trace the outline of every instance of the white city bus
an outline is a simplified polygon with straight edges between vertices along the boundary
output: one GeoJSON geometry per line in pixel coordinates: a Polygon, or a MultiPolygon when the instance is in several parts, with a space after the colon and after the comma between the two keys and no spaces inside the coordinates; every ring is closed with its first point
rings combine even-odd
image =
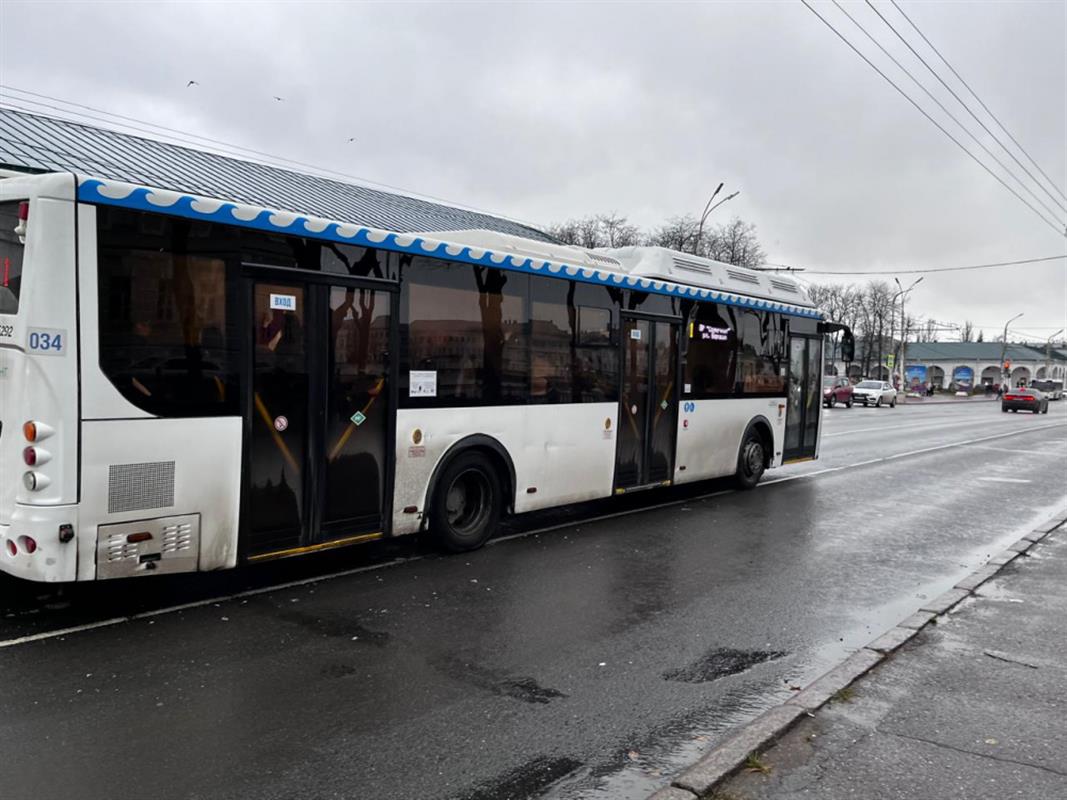
{"type": "Polygon", "coordinates": [[[767,468],[818,455],[823,322],[794,281],[652,247],[593,252],[489,231],[404,234],[82,175],[3,173],[0,190],[0,569],[33,581],[70,581],[225,568],[429,529],[446,550],[477,548],[492,532],[501,516],[730,474],[751,488],[767,468]]]}

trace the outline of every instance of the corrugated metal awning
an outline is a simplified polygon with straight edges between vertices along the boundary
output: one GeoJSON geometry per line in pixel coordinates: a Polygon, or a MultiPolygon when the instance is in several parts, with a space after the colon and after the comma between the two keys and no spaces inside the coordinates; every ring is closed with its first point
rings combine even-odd
{"type": "Polygon", "coordinates": [[[362,186],[64,120],[0,107],[0,165],[26,170],[70,172],[292,212],[397,232],[485,229],[543,241],[553,241],[542,231],[507,219],[362,186]]]}

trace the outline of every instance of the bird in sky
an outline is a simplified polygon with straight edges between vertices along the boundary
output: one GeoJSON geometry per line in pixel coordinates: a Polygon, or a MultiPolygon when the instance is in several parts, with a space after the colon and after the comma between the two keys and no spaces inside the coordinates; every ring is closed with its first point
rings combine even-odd
{"type": "Polygon", "coordinates": [[[283,102],[285,101],[283,97],[277,96],[273,96],[274,101],[283,102]]]}
{"type": "Polygon", "coordinates": [[[199,85],[198,81],[193,80],[189,80],[186,86],[186,88],[188,88],[195,85],[199,85]]]}
{"type": "Polygon", "coordinates": [[[347,140],[348,143],[354,142],[355,141],[355,137],[349,137],[347,140]]]}

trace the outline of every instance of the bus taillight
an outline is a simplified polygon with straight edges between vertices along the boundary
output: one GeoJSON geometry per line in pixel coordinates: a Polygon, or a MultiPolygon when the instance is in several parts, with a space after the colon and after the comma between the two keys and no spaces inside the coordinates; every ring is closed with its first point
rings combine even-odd
{"type": "Polygon", "coordinates": [[[51,482],[49,478],[42,473],[31,471],[25,473],[23,477],[24,486],[30,491],[36,491],[47,487],[51,482]]]}
{"type": "Polygon", "coordinates": [[[23,431],[24,437],[28,442],[33,443],[37,442],[46,438],[54,433],[54,429],[43,423],[36,421],[26,421],[23,426],[23,431]]]}
{"type": "Polygon", "coordinates": [[[29,209],[29,201],[21,201],[18,206],[17,217],[18,221],[13,232],[19,237],[21,244],[25,244],[25,237],[27,228],[29,209]]]}
{"type": "Polygon", "coordinates": [[[14,540],[8,539],[6,543],[6,547],[9,555],[13,557],[17,555],[18,551],[14,540]]]}
{"type": "Polygon", "coordinates": [[[31,467],[37,465],[37,450],[33,447],[26,447],[23,451],[23,458],[26,465],[31,467]]]}
{"type": "Polygon", "coordinates": [[[31,536],[21,536],[21,543],[27,554],[33,554],[37,548],[37,543],[31,536]]]}

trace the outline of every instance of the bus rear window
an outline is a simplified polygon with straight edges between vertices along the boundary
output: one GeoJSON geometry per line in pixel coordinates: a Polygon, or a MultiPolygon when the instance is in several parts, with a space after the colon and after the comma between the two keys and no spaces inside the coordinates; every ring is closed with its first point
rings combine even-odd
{"type": "Polygon", "coordinates": [[[15,314],[18,310],[21,282],[24,247],[17,232],[19,201],[0,203],[0,314],[15,314]]]}

